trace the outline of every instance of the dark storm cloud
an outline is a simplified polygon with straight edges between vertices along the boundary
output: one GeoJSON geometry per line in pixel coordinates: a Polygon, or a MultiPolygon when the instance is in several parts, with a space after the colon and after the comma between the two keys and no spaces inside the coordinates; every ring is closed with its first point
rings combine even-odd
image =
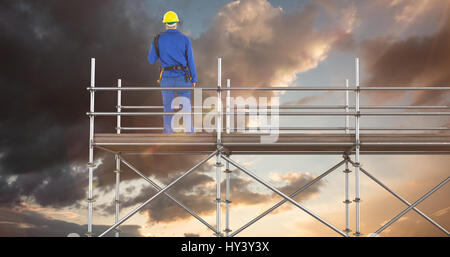
{"type": "MultiPolygon", "coordinates": [[[[190,174],[172,188],[166,191],[171,195],[184,204],[199,214],[206,213],[212,210],[214,204],[212,200],[214,192],[207,184],[215,181],[211,177],[205,174],[199,172],[190,174]]],[[[170,222],[176,220],[188,218],[190,215],[166,196],[162,195],[147,206],[142,212],[149,214],[150,222],[170,222]]],[[[136,197],[130,197],[124,196],[122,208],[130,207],[144,202],[158,192],[153,186],[147,186],[142,188],[136,197]]],[[[101,209],[103,207],[106,214],[111,214],[115,211],[113,205],[100,206],[101,209]]],[[[161,188],[168,184],[166,182],[165,185],[160,184],[161,188]]],[[[177,174],[174,176],[178,176],[181,174],[177,174]]],[[[172,181],[173,177],[169,180],[172,181]]]]}
{"type": "MultiPolygon", "coordinates": [[[[6,204],[20,201],[21,197],[35,197],[37,202],[43,205],[64,206],[72,204],[77,200],[84,198],[86,181],[82,178],[86,173],[74,174],[70,166],[74,164],[86,169],[88,142],[88,120],[85,114],[89,107],[89,94],[84,88],[89,85],[90,58],[95,57],[97,61],[96,85],[114,85],[117,78],[122,78],[125,83],[140,83],[154,86],[157,74],[156,65],[148,65],[146,57],[150,43],[154,35],[162,29],[159,18],[154,19],[146,14],[141,0],[130,2],[95,0],[88,3],[81,1],[1,1],[0,6],[0,52],[2,59],[0,66],[0,81],[2,88],[0,106],[2,110],[0,126],[3,135],[0,141],[0,181],[2,194],[0,202],[6,204]],[[16,177],[14,183],[7,182],[16,177]]],[[[101,186],[113,184],[113,162],[106,161],[96,171],[101,186]]],[[[115,105],[115,97],[111,94],[97,94],[96,105],[97,110],[111,110],[115,105]]],[[[152,95],[133,94],[126,100],[130,102],[161,104],[160,95],[152,95]]],[[[112,120],[98,118],[96,122],[97,132],[112,132],[114,128],[112,120]]],[[[169,157],[161,159],[166,167],[162,176],[172,172],[177,172],[182,168],[179,162],[174,162],[169,157]]],[[[96,158],[112,158],[100,151],[96,151],[96,158]]],[[[155,119],[145,124],[152,127],[161,121],[155,119]]],[[[195,158],[187,159],[187,165],[195,162],[195,158]]],[[[147,164],[147,160],[142,159],[138,164],[147,164]]],[[[143,121],[135,121],[134,125],[139,126],[143,121]]],[[[128,173],[123,176],[124,181],[129,178],[128,173]]],[[[157,174],[160,169],[153,169],[157,174]]]]}
{"type": "MultiPolygon", "coordinates": [[[[211,215],[216,209],[215,201],[216,196],[215,187],[215,180],[206,174],[200,173],[191,173],[172,188],[168,190],[168,193],[197,214],[200,215],[211,215]]],[[[234,170],[230,182],[230,195],[232,200],[233,206],[246,205],[248,206],[271,202],[280,199],[277,195],[269,190],[257,191],[251,188],[256,184],[250,180],[242,176],[243,175],[240,171],[234,170]]],[[[153,223],[169,223],[192,218],[187,212],[165,196],[161,196],[153,201],[141,211],[149,217],[148,222],[153,223]]],[[[311,175],[300,173],[289,173],[283,176],[280,176],[277,182],[283,184],[278,189],[287,194],[291,194],[299,188],[315,178],[311,175]]],[[[136,197],[126,197],[122,202],[121,208],[126,208],[140,204],[147,200],[157,192],[153,187],[143,187],[136,197]]],[[[312,186],[294,198],[298,201],[302,201],[308,199],[318,192],[323,183],[319,181],[312,186]]],[[[103,210],[106,214],[113,214],[115,210],[114,205],[103,205],[98,207],[103,210]]],[[[221,187],[225,189],[225,181],[222,181],[221,187]]],[[[222,199],[225,199],[225,191],[222,191],[222,199]]]]}
{"type": "Polygon", "coordinates": [[[0,176],[0,206],[7,206],[11,207],[21,203],[23,200],[32,199],[42,206],[47,206],[62,207],[71,205],[85,196],[85,185],[87,185],[87,176],[86,172],[81,172],[68,166],[47,167],[43,172],[28,173],[25,175],[0,176]]]}
{"type": "MultiPolygon", "coordinates": [[[[46,216],[41,213],[31,210],[22,209],[20,210],[2,209],[0,211],[0,237],[40,237],[44,236],[49,237],[64,237],[71,233],[76,233],[83,237],[87,226],[51,218],[46,216]]],[[[142,227],[135,225],[121,225],[121,236],[128,237],[141,236],[139,229],[142,227]]],[[[106,230],[109,226],[93,226],[93,232],[97,235],[106,230]]],[[[108,236],[114,236],[111,232],[108,236]]]]}
{"type": "MultiPolygon", "coordinates": [[[[366,82],[367,85],[372,86],[380,85],[387,86],[450,86],[450,21],[448,17],[445,23],[435,34],[425,37],[411,37],[404,40],[396,40],[384,37],[368,40],[362,44],[364,64],[370,76],[366,82]]],[[[414,103],[418,105],[422,104],[436,104],[448,100],[448,94],[444,91],[436,92],[423,92],[415,93],[414,103]]],[[[391,94],[379,94],[377,101],[387,100],[391,94]]]]}

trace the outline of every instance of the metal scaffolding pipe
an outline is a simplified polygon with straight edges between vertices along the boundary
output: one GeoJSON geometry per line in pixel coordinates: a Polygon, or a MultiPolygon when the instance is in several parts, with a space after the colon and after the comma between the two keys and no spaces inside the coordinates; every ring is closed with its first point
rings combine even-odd
{"type": "MultiPolygon", "coordinates": [[[[322,87],[319,86],[315,87],[235,87],[228,89],[224,89],[222,90],[243,91],[356,91],[356,88],[334,87],[322,87]]],[[[450,90],[450,86],[428,87],[412,87],[408,86],[402,87],[371,87],[365,86],[360,88],[360,90],[371,91],[378,91],[407,90],[413,90],[436,91],[443,91],[450,90]]],[[[194,90],[194,88],[176,87],[165,87],[163,88],[155,86],[150,87],[125,87],[120,90],[127,91],[149,91],[172,90],[194,90]]],[[[93,87],[86,87],[87,90],[92,91],[114,91],[119,90],[115,87],[103,87],[105,86],[93,87]]],[[[198,87],[203,90],[208,91],[215,91],[218,90],[214,87],[198,87]]]]}
{"type": "MultiPolygon", "coordinates": [[[[94,164],[93,155],[94,147],[93,143],[94,139],[94,122],[95,116],[89,116],[90,125],[89,142],[89,155],[88,170],[89,176],[88,181],[89,179],[88,186],[88,227],[87,236],[90,237],[94,234],[92,232],[93,200],[94,202],[93,195],[93,174],[94,164]]],[[[95,88],[95,58],[91,58],[91,88],[95,88]]],[[[91,90],[90,95],[90,113],[95,111],[94,105],[95,107],[95,92],[91,90]]]]}
{"type": "Polygon", "coordinates": [[[217,113],[216,119],[217,125],[217,141],[218,147],[221,142],[222,122],[222,96],[221,91],[222,93],[221,80],[221,71],[222,59],[220,58],[218,58],[218,79],[217,94],[217,98],[216,115],[217,113]]]}
{"type": "Polygon", "coordinates": [[[424,145],[434,146],[441,145],[450,145],[450,142],[381,142],[383,143],[375,142],[363,142],[365,143],[360,143],[360,145],[368,146],[372,146],[377,145],[377,146],[384,145],[388,146],[399,145],[417,145],[415,146],[424,145]]]}
{"type": "MultiPolygon", "coordinates": [[[[222,143],[223,146],[324,146],[353,146],[356,144],[352,143],[321,142],[299,143],[293,143],[288,142],[284,143],[222,143]]],[[[175,142],[159,143],[131,142],[119,142],[117,143],[93,143],[93,145],[98,146],[119,146],[123,145],[144,146],[164,146],[168,145],[175,146],[214,146],[218,143],[194,143],[196,142],[190,143],[175,142]]],[[[383,143],[359,143],[363,146],[372,145],[397,146],[401,145],[418,146],[422,145],[431,146],[441,146],[450,145],[450,142],[428,142],[430,143],[422,142],[413,142],[409,143],[397,142],[387,142],[383,143]]]]}
{"type": "MultiPolygon", "coordinates": [[[[365,130],[380,130],[384,131],[389,130],[412,131],[423,130],[450,130],[450,127],[425,127],[411,128],[377,127],[368,127],[364,128],[360,128],[360,131],[365,130]]],[[[278,130],[337,130],[337,131],[346,129],[351,130],[356,130],[352,127],[346,127],[348,128],[342,127],[279,127],[278,130]]],[[[163,130],[163,127],[120,127],[120,130],[163,130]]],[[[241,130],[247,129],[249,130],[254,129],[265,130],[273,128],[271,127],[240,127],[232,129],[241,130]]],[[[200,128],[193,128],[196,129],[214,129],[216,128],[202,127],[200,128]]],[[[226,131],[223,128],[222,131],[226,131]]]]}
{"type": "MultiPolygon", "coordinates": [[[[210,229],[216,233],[216,229],[203,219],[175,198],[171,195],[169,193],[165,192],[164,194],[182,208],[210,229]]],[[[120,157],[121,161],[132,170],[159,191],[163,190],[162,189],[159,185],[150,179],[142,173],[136,168],[122,157],[120,157]]]]}
{"type": "MultiPolygon", "coordinates": [[[[221,153],[219,150],[216,156],[216,225],[217,229],[216,236],[222,236],[221,229],[221,166],[222,168],[221,159],[221,153]]],[[[221,85],[221,64],[222,59],[218,57],[218,74],[217,97],[217,104],[216,108],[217,114],[216,118],[217,132],[217,149],[221,148],[221,143],[222,121],[222,115],[221,110],[222,112],[221,85]]]]}
{"type": "Polygon", "coordinates": [[[400,218],[427,198],[447,183],[450,179],[450,177],[447,177],[446,179],[429,191],[423,196],[422,197],[407,208],[401,212],[393,218],[379,229],[370,236],[373,237],[380,233],[400,218]]]}
{"type": "MultiPolygon", "coordinates": [[[[117,93],[117,112],[120,113],[121,113],[122,108],[121,105],[121,98],[122,94],[120,93],[123,91],[118,90],[117,93]]],[[[121,133],[121,115],[117,115],[116,128],[117,135],[121,133]]],[[[118,85],[117,83],[118,88],[121,88],[121,83],[122,83],[121,79],[118,79],[118,85]]]]}
{"type": "MultiPolygon", "coordinates": [[[[275,155],[279,154],[288,155],[296,155],[300,154],[305,155],[331,155],[342,154],[342,151],[336,151],[338,150],[334,151],[231,151],[235,155],[275,155]]],[[[388,154],[390,155],[394,154],[399,155],[416,155],[423,154],[427,155],[431,154],[438,155],[449,155],[450,153],[449,151],[364,151],[363,154],[378,155],[384,155],[388,154]]],[[[348,154],[354,154],[354,151],[349,151],[348,154]]]]}
{"type": "MultiPolygon", "coordinates": [[[[300,150],[296,151],[257,151],[259,150],[251,151],[247,151],[237,150],[232,152],[233,155],[300,155],[337,155],[342,154],[342,151],[334,150],[336,151],[304,151],[300,150]]],[[[431,154],[436,155],[449,155],[450,153],[449,151],[363,151],[360,152],[369,155],[429,155],[431,154]]],[[[120,154],[124,155],[184,155],[204,155],[209,153],[209,151],[204,151],[186,150],[184,151],[169,151],[147,152],[125,151],[120,154]]],[[[110,152],[115,153],[112,151],[108,151],[108,149],[101,146],[95,146],[98,148],[110,152]]],[[[354,154],[354,151],[348,151],[348,154],[354,154]]]]}
{"type": "MultiPolygon", "coordinates": [[[[114,172],[116,173],[116,177],[115,196],[115,222],[116,224],[119,220],[120,208],[120,192],[119,188],[120,182],[120,174],[121,170],[120,165],[120,154],[116,154],[115,156],[116,164],[116,169],[114,172]]],[[[117,226],[115,234],[115,237],[119,237],[120,235],[120,231],[117,226]]]]}
{"type": "Polygon", "coordinates": [[[344,232],[347,233],[348,236],[350,231],[351,233],[350,226],[349,209],[349,205],[351,202],[349,198],[349,175],[350,171],[348,168],[349,159],[348,155],[346,155],[344,156],[345,160],[345,168],[344,172],[345,180],[345,186],[344,184],[345,190],[345,200],[343,201],[345,204],[345,228],[344,232]]]}
{"type": "MultiPolygon", "coordinates": [[[[360,109],[450,109],[450,106],[406,106],[402,105],[380,106],[366,106],[360,105],[360,109]]],[[[300,105],[302,106],[294,105],[286,105],[284,106],[282,105],[277,108],[282,109],[329,109],[344,110],[348,107],[345,105],[300,105]]],[[[165,106],[119,106],[123,109],[163,109],[165,106]]],[[[232,108],[239,111],[256,109],[260,108],[258,106],[248,106],[244,109],[240,109],[235,106],[232,108]]],[[[192,106],[193,109],[211,109],[211,107],[196,106],[192,106]]],[[[355,109],[355,106],[348,106],[349,109],[355,109]]],[[[271,106],[260,106],[261,108],[266,108],[271,106]]],[[[172,108],[175,109],[182,109],[180,108],[172,108]]],[[[227,91],[227,94],[231,91],[227,91]]]]}
{"type": "Polygon", "coordinates": [[[354,198],[356,213],[356,230],[354,234],[356,236],[361,236],[360,227],[360,200],[361,202],[360,195],[360,175],[359,171],[360,161],[360,133],[359,129],[360,125],[360,114],[359,116],[360,111],[359,107],[360,103],[360,91],[359,62],[359,58],[355,58],[355,80],[357,91],[356,89],[355,109],[357,114],[355,118],[355,139],[356,145],[355,158],[356,162],[355,169],[355,200],[354,198]]]}
{"type": "Polygon", "coordinates": [[[101,234],[98,236],[101,237],[108,233],[120,225],[131,217],[153,200],[157,198],[160,195],[169,189],[187,175],[193,171],[201,165],[217,154],[218,150],[215,150],[214,152],[209,155],[190,169],[184,173],[168,185],[162,189],[149,199],[139,206],[133,210],[127,215],[121,219],[101,234]]]}
{"type": "Polygon", "coordinates": [[[229,204],[231,203],[230,198],[230,180],[231,172],[228,161],[226,161],[226,171],[225,169],[226,175],[226,198],[225,202],[226,206],[226,211],[225,228],[224,232],[226,237],[229,237],[229,232],[231,232],[229,224],[230,207],[229,204]]]}
{"type": "Polygon", "coordinates": [[[121,130],[162,130],[165,128],[161,127],[120,127],[121,130]]]}
{"type": "MultiPolygon", "coordinates": [[[[345,91],[345,112],[348,113],[349,113],[349,91],[345,91]]],[[[348,134],[349,132],[349,115],[345,116],[345,133],[348,134]]],[[[346,88],[349,88],[349,81],[350,80],[346,79],[346,88]]]]}
{"type": "Polygon", "coordinates": [[[347,235],[326,221],[321,218],[311,211],[288,196],[266,182],[255,174],[240,165],[228,157],[222,156],[222,158],[223,158],[234,166],[248,175],[271,190],[293,204],[313,217],[339,234],[345,237],[347,237],[347,235]]]}
{"type": "MultiPolygon", "coordinates": [[[[384,106],[360,106],[360,109],[449,109],[450,107],[450,106],[410,106],[392,105],[390,106],[388,105],[384,106]]],[[[354,109],[354,107],[349,107],[352,109],[354,109]]]]}
{"type": "MultiPolygon", "coordinates": [[[[323,178],[333,171],[335,170],[342,165],[345,161],[344,160],[342,161],[323,173],[306,184],[301,187],[289,196],[290,197],[292,198],[304,191],[323,178]]],[[[284,199],[283,200],[279,202],[256,217],[250,221],[230,235],[230,237],[232,237],[243,231],[245,229],[273,211],[288,201],[288,200],[284,199]]]]}
{"type": "Polygon", "coordinates": [[[216,156],[216,200],[215,198],[216,206],[216,231],[215,235],[219,237],[222,236],[221,229],[221,169],[222,165],[221,160],[221,154],[219,151],[216,156]]]}
{"type": "MultiPolygon", "coordinates": [[[[346,91],[346,90],[350,91],[354,91],[356,89],[350,89],[335,87],[235,87],[227,89],[222,90],[235,91],[346,91]]],[[[153,87],[125,87],[121,90],[128,91],[150,91],[171,90],[194,90],[194,88],[174,87],[164,87],[164,89],[155,86],[153,87]]],[[[115,91],[118,89],[114,87],[97,86],[99,87],[87,87],[86,89],[90,91],[115,91]]],[[[215,87],[198,87],[203,90],[208,91],[215,91],[218,89],[215,87]]]]}
{"type": "Polygon", "coordinates": [[[103,146],[122,145],[131,145],[148,146],[157,145],[161,146],[166,145],[170,145],[179,146],[177,145],[184,146],[192,146],[196,145],[205,146],[216,146],[217,144],[212,142],[210,143],[187,143],[177,142],[157,143],[152,143],[136,142],[132,142],[126,143],[123,142],[119,143],[94,143],[95,146],[103,146]]]}
{"type": "Polygon", "coordinates": [[[386,86],[388,87],[376,86],[363,86],[365,87],[361,87],[360,90],[373,91],[378,90],[382,91],[383,90],[418,90],[431,91],[450,90],[450,86],[429,87],[412,86],[398,87],[394,87],[386,86]]]}
{"type": "Polygon", "coordinates": [[[387,113],[381,112],[363,112],[365,113],[360,113],[361,116],[438,116],[445,115],[443,116],[450,115],[450,112],[385,112],[387,113]]]}
{"type": "MultiPolygon", "coordinates": [[[[226,94],[226,133],[229,134],[230,134],[230,130],[231,118],[230,114],[231,110],[231,106],[230,108],[231,102],[230,91],[227,91],[226,94]]],[[[230,79],[227,79],[227,88],[230,88],[231,86],[230,79]]]]}
{"type": "MultiPolygon", "coordinates": [[[[115,116],[119,115],[126,116],[155,116],[172,115],[176,115],[180,113],[176,112],[120,112],[122,113],[114,112],[87,112],[86,115],[101,116],[115,116]]],[[[356,115],[356,113],[332,112],[280,112],[276,115],[287,116],[339,116],[356,115]]],[[[248,112],[235,112],[230,115],[248,115],[248,112]]],[[[213,111],[212,112],[208,112],[208,114],[213,115],[220,115],[222,112],[213,111]]],[[[193,112],[192,114],[197,115],[201,115],[205,113],[200,112],[193,112]]],[[[377,113],[371,113],[372,115],[377,113]]],[[[384,115],[387,113],[381,113],[384,115]]],[[[444,115],[443,113],[438,115],[444,115]]],[[[272,112],[268,112],[269,114],[272,112]]]]}
{"type": "MultiPolygon", "coordinates": [[[[394,196],[405,204],[411,207],[411,203],[410,203],[405,199],[396,193],[371,174],[366,170],[364,168],[360,167],[361,172],[362,172],[379,185],[394,196]]],[[[418,209],[414,207],[413,210],[416,212],[432,224],[442,231],[448,236],[450,233],[436,222],[430,218],[425,214],[418,209]]],[[[350,160],[348,161],[352,164],[354,164],[354,162],[350,160]]]]}
{"type": "MultiPolygon", "coordinates": [[[[120,164],[120,154],[116,154],[115,156],[116,162],[116,168],[115,173],[116,173],[115,204],[115,223],[119,222],[120,208],[120,171],[121,173],[120,164]]],[[[121,134],[121,116],[117,114],[116,127],[116,132],[117,134],[121,134]]],[[[117,112],[121,113],[121,92],[119,89],[117,92],[117,112]]],[[[116,230],[115,236],[118,237],[120,236],[120,231],[117,227],[115,230],[116,230]]],[[[121,79],[118,79],[117,86],[119,88],[121,88],[121,83],[122,83],[121,79]]]]}
{"type": "MultiPolygon", "coordinates": [[[[355,116],[357,115],[362,116],[445,116],[450,115],[450,112],[384,112],[366,112],[362,113],[348,112],[349,113],[343,112],[280,112],[276,115],[285,116],[350,116],[348,115],[355,116]]],[[[155,116],[172,115],[176,115],[180,113],[176,112],[120,112],[87,112],[86,115],[91,116],[115,116],[119,115],[126,116],[155,116]]],[[[248,112],[235,112],[231,115],[248,115],[248,112]]],[[[214,115],[221,115],[221,111],[217,112],[210,112],[207,114],[214,115]]],[[[192,112],[192,114],[197,115],[202,115],[202,112],[192,112]]],[[[269,115],[272,112],[268,112],[269,115]]]]}

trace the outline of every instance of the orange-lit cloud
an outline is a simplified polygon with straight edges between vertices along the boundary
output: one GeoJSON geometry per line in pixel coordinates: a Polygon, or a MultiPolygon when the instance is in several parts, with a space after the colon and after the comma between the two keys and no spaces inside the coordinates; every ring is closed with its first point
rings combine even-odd
{"type": "Polygon", "coordinates": [[[329,52],[338,44],[348,40],[354,25],[356,8],[352,6],[342,11],[342,17],[335,17],[335,24],[331,27],[319,30],[314,27],[318,17],[318,9],[312,6],[287,11],[273,5],[266,0],[243,0],[230,2],[221,9],[211,25],[210,29],[195,40],[195,46],[199,69],[201,73],[202,82],[211,83],[216,80],[215,57],[219,56],[223,57],[223,70],[225,78],[232,78],[234,85],[250,84],[254,86],[263,85],[272,85],[285,86],[292,82],[297,74],[314,68],[327,57],[329,52]],[[340,30],[343,33],[335,33],[340,30]]]}

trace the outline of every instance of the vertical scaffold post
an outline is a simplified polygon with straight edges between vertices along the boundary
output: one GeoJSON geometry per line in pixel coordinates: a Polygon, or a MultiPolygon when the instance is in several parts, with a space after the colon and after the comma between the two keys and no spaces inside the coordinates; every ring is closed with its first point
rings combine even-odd
{"type": "Polygon", "coordinates": [[[349,158],[348,153],[346,153],[344,154],[345,162],[345,171],[344,169],[345,177],[345,200],[343,201],[345,204],[345,217],[346,219],[344,232],[347,234],[347,237],[351,231],[350,227],[349,212],[349,205],[351,202],[349,199],[349,173],[351,172],[349,169],[349,161],[348,163],[349,158]]]}
{"type": "MultiPolygon", "coordinates": [[[[230,94],[230,90],[227,90],[226,95],[226,133],[229,134],[230,134],[230,126],[231,122],[230,118],[230,109],[231,101],[230,94]]],[[[228,89],[232,86],[231,85],[230,79],[227,79],[227,87],[228,89]]]]}
{"type": "MultiPolygon", "coordinates": [[[[120,154],[116,154],[115,156],[116,162],[116,168],[114,171],[116,174],[116,180],[115,199],[115,223],[118,223],[119,221],[120,205],[120,193],[119,189],[120,179],[120,171],[121,173],[120,166],[120,154]]],[[[118,227],[116,228],[115,229],[115,237],[119,237],[120,235],[120,231],[118,227]]]]}
{"type": "MultiPolygon", "coordinates": [[[[86,234],[89,238],[93,236],[92,230],[93,202],[94,201],[93,196],[93,180],[94,158],[93,154],[94,148],[93,150],[94,144],[93,146],[94,136],[94,115],[90,115],[89,118],[90,123],[89,144],[89,158],[88,167],[89,173],[88,197],[87,202],[88,200],[88,230],[86,234]]],[[[95,87],[95,58],[91,58],[91,81],[90,86],[91,88],[95,87]]],[[[95,91],[90,89],[90,111],[92,114],[95,110],[95,91]]]]}
{"type": "MultiPolygon", "coordinates": [[[[115,155],[116,163],[116,168],[114,172],[116,173],[116,178],[115,199],[115,221],[117,224],[119,220],[120,206],[120,192],[119,188],[120,182],[120,174],[121,170],[120,165],[121,161],[120,160],[120,153],[119,153],[115,155]]],[[[117,90],[117,112],[120,113],[121,111],[121,90],[117,90]]],[[[116,133],[119,134],[121,133],[121,116],[117,114],[117,124],[116,133]]],[[[118,237],[120,236],[120,231],[118,227],[115,230],[115,236],[118,237]]],[[[118,79],[118,83],[117,84],[118,88],[121,88],[121,79],[118,79]]]]}
{"type": "MultiPolygon", "coordinates": [[[[216,236],[221,236],[221,228],[220,224],[221,220],[221,167],[223,166],[221,162],[221,153],[219,150],[216,156],[216,216],[216,223],[217,229],[216,236]]],[[[221,89],[221,58],[218,58],[218,77],[217,100],[217,116],[216,120],[217,124],[217,149],[219,149],[221,144],[222,119],[222,112],[221,89]]]]}
{"type": "MultiPolygon", "coordinates": [[[[121,95],[121,90],[119,90],[117,92],[117,112],[120,113],[122,108],[121,105],[121,99],[122,93],[121,95]]],[[[117,134],[120,134],[121,132],[121,115],[117,115],[117,123],[116,130],[117,134]]],[[[119,89],[121,88],[121,79],[118,79],[117,85],[119,89]]]]}
{"type": "Polygon", "coordinates": [[[359,64],[359,58],[355,58],[355,81],[356,87],[355,108],[356,112],[355,123],[355,139],[356,143],[355,160],[355,200],[354,198],[356,213],[356,230],[354,234],[356,236],[361,236],[360,225],[360,200],[361,202],[360,195],[360,87],[359,64]]]}
{"type": "MultiPolygon", "coordinates": [[[[345,92],[345,110],[347,114],[349,112],[349,92],[347,89],[345,92]]],[[[349,116],[347,115],[345,117],[345,134],[349,134],[349,116]]],[[[350,80],[346,79],[346,87],[348,90],[349,86],[349,81],[350,80]]]]}
{"type": "MultiPolygon", "coordinates": [[[[229,208],[230,208],[229,204],[231,203],[230,198],[230,179],[231,171],[229,168],[229,163],[230,162],[226,161],[226,167],[225,171],[226,175],[226,201],[225,199],[226,207],[226,211],[225,228],[224,232],[226,237],[229,237],[229,232],[231,232],[229,225],[229,208]]],[[[230,135],[230,122],[231,124],[230,115],[230,106],[231,104],[230,91],[231,90],[227,90],[226,99],[226,133],[230,135]]],[[[231,83],[230,79],[227,79],[227,87],[228,89],[231,87],[231,83]]]]}
{"type": "MultiPolygon", "coordinates": [[[[226,213],[225,228],[224,232],[226,237],[229,237],[229,233],[231,232],[229,224],[229,216],[230,206],[229,206],[231,202],[230,199],[230,180],[231,172],[228,160],[226,163],[226,168],[224,172],[226,173],[226,202],[225,200],[226,206],[226,213]]],[[[226,156],[229,157],[229,156],[230,155],[226,156]]]]}
{"type": "Polygon", "coordinates": [[[221,73],[222,59],[220,58],[218,58],[218,78],[217,97],[217,120],[216,118],[217,126],[217,146],[218,148],[220,143],[221,145],[221,141],[222,121],[222,102],[221,95],[222,91],[221,86],[221,73]]]}
{"type": "MultiPolygon", "coordinates": [[[[345,180],[345,200],[343,201],[345,204],[345,216],[346,220],[344,232],[348,235],[351,231],[349,225],[349,205],[351,202],[349,199],[349,175],[350,171],[348,167],[348,153],[344,153],[345,163],[345,168],[344,172],[345,180]]],[[[349,114],[349,92],[347,89],[345,92],[345,112],[349,114]]],[[[345,115],[345,134],[349,134],[349,115],[345,115]]],[[[350,88],[349,87],[349,80],[347,79],[346,78],[345,83],[346,89],[350,88]]]]}

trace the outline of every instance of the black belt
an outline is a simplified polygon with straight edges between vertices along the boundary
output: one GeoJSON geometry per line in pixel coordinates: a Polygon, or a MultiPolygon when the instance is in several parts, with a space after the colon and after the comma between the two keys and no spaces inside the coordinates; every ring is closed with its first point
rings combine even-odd
{"type": "Polygon", "coordinates": [[[186,82],[188,82],[192,80],[188,67],[180,66],[182,65],[178,65],[176,66],[172,66],[166,67],[164,68],[160,66],[160,76],[158,81],[156,82],[160,83],[162,76],[163,71],[177,70],[181,70],[184,71],[185,75],[186,82]]]}

